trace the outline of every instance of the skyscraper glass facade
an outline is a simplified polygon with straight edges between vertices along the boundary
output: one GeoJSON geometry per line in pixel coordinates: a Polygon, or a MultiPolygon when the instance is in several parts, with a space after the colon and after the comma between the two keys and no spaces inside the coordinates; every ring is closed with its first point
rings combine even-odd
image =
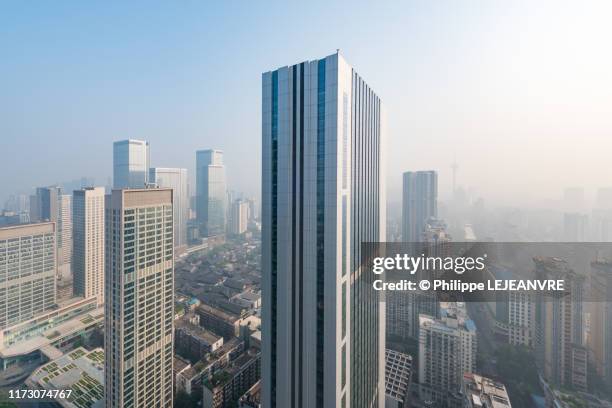
{"type": "Polygon", "coordinates": [[[378,299],[368,293],[359,266],[361,242],[380,241],[384,235],[384,214],[379,203],[384,201],[380,166],[381,144],[380,101],[340,55],[334,54],[326,58],[279,69],[263,75],[263,99],[262,133],[263,137],[262,238],[263,297],[270,300],[263,305],[263,396],[266,406],[321,407],[325,406],[370,407],[384,405],[384,311],[378,305],[378,299]]]}

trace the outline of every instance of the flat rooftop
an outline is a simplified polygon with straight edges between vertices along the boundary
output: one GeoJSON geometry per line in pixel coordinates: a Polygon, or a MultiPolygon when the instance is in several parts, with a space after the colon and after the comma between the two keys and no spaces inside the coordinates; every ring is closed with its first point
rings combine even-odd
{"type": "Polygon", "coordinates": [[[236,322],[239,318],[239,316],[225,312],[217,308],[210,306],[203,303],[197,307],[197,309],[226,321],[230,323],[236,322]]]}
{"type": "Polygon", "coordinates": [[[412,377],[412,356],[407,354],[395,351],[390,349],[386,349],[385,354],[385,379],[386,395],[402,400],[408,396],[410,386],[412,377]]]}
{"type": "Polygon", "coordinates": [[[504,384],[488,378],[472,373],[465,373],[463,379],[464,387],[467,397],[472,401],[475,406],[484,406],[494,408],[511,408],[510,401],[504,384]]]}
{"type": "Polygon", "coordinates": [[[104,352],[101,347],[90,351],[80,347],[42,366],[33,372],[26,381],[27,385],[40,389],[57,390],[73,390],[68,398],[56,398],[56,402],[64,408],[102,408],[104,401],[104,352]]]}
{"type": "Polygon", "coordinates": [[[0,346],[0,358],[6,358],[26,355],[35,351],[40,350],[68,336],[75,334],[96,324],[103,322],[104,318],[104,307],[99,307],[91,311],[76,316],[71,319],[64,322],[43,332],[26,339],[18,341],[6,347],[0,346]]]}
{"type": "Polygon", "coordinates": [[[180,330],[184,331],[193,337],[196,337],[211,345],[223,338],[218,336],[202,327],[201,326],[192,324],[182,319],[177,319],[179,320],[175,320],[175,330],[180,330]]]}

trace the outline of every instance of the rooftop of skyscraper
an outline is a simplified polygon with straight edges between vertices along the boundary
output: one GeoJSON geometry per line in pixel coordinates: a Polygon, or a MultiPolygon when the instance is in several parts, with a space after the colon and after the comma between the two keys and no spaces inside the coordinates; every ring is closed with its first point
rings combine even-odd
{"type": "Polygon", "coordinates": [[[472,332],[476,330],[475,324],[468,314],[465,303],[463,302],[440,302],[440,309],[441,321],[448,326],[454,328],[460,328],[472,332]]]}

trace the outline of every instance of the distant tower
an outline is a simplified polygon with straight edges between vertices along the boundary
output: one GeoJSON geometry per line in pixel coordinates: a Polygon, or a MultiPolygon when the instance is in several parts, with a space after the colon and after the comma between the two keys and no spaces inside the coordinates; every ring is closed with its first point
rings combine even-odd
{"type": "Polygon", "coordinates": [[[129,139],[120,141],[114,142],[113,147],[113,186],[116,189],[129,188],[144,188],[148,181],[149,163],[149,142],[142,140],[129,139]]]}
{"type": "Polygon", "coordinates": [[[233,235],[239,235],[245,233],[247,229],[249,208],[249,205],[247,201],[242,199],[238,199],[233,201],[230,208],[229,227],[229,233],[233,235]]]}
{"type": "Polygon", "coordinates": [[[61,186],[51,186],[49,187],[37,187],[36,194],[32,196],[30,202],[32,222],[44,222],[48,221],[56,223],[55,230],[57,235],[56,239],[57,265],[62,266],[70,263],[72,254],[72,231],[71,208],[71,196],[63,194],[61,186]]]}
{"type": "Polygon", "coordinates": [[[75,295],[87,298],[96,296],[99,304],[104,303],[104,285],[105,251],[104,246],[105,242],[105,191],[104,187],[88,187],[73,191],[73,264],[72,262],[74,281],[73,290],[75,295]]]}
{"type": "Polygon", "coordinates": [[[187,245],[187,223],[189,208],[189,186],[187,169],[183,168],[166,168],[154,167],[149,169],[149,183],[154,183],[157,187],[164,188],[174,188],[173,197],[174,225],[175,232],[174,235],[174,244],[175,248],[187,245]]]}
{"type": "Polygon", "coordinates": [[[436,171],[418,171],[414,172],[404,172],[403,177],[402,216],[402,242],[421,242],[424,228],[430,217],[437,218],[438,177],[436,171]]]}
{"type": "Polygon", "coordinates": [[[226,220],[226,204],[227,200],[226,189],[225,167],[223,163],[223,152],[219,150],[201,150],[196,152],[196,211],[197,221],[204,236],[213,236],[225,234],[226,220]]]}
{"type": "Polygon", "coordinates": [[[452,171],[453,173],[453,177],[452,194],[454,198],[454,196],[456,192],[456,178],[457,172],[459,167],[455,159],[451,166],[452,171]]]}
{"type": "Polygon", "coordinates": [[[583,320],[584,310],[585,278],[571,269],[566,261],[557,258],[537,257],[533,259],[535,266],[535,276],[539,279],[564,279],[564,296],[554,297],[540,293],[536,294],[536,342],[535,347],[537,359],[545,380],[554,384],[564,386],[570,386],[579,390],[587,390],[587,351],[583,343],[583,336],[585,325],[583,320]]]}

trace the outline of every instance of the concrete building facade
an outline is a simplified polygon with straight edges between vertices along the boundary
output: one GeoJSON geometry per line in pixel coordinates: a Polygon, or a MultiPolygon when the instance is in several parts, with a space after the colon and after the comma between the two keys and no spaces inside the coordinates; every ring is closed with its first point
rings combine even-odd
{"type": "Polygon", "coordinates": [[[149,183],[152,183],[161,188],[173,188],[174,227],[175,231],[174,237],[175,247],[182,247],[187,245],[187,222],[189,214],[189,185],[187,168],[163,168],[158,167],[149,169],[149,183]]]}
{"type": "Polygon", "coordinates": [[[107,408],[122,407],[173,407],[173,341],[174,295],[173,198],[171,189],[152,189],[113,190],[106,198],[106,223],[105,330],[105,403],[107,408]]]}
{"type": "Polygon", "coordinates": [[[99,304],[104,304],[105,238],[105,213],[104,209],[105,203],[105,189],[101,187],[92,187],[74,191],[73,196],[73,261],[72,265],[74,281],[73,285],[74,295],[88,298],[93,296],[97,297],[99,304]]]}
{"type": "Polygon", "coordinates": [[[0,329],[13,326],[29,319],[53,307],[56,302],[56,236],[55,223],[51,222],[13,226],[0,228],[0,329]]]}

